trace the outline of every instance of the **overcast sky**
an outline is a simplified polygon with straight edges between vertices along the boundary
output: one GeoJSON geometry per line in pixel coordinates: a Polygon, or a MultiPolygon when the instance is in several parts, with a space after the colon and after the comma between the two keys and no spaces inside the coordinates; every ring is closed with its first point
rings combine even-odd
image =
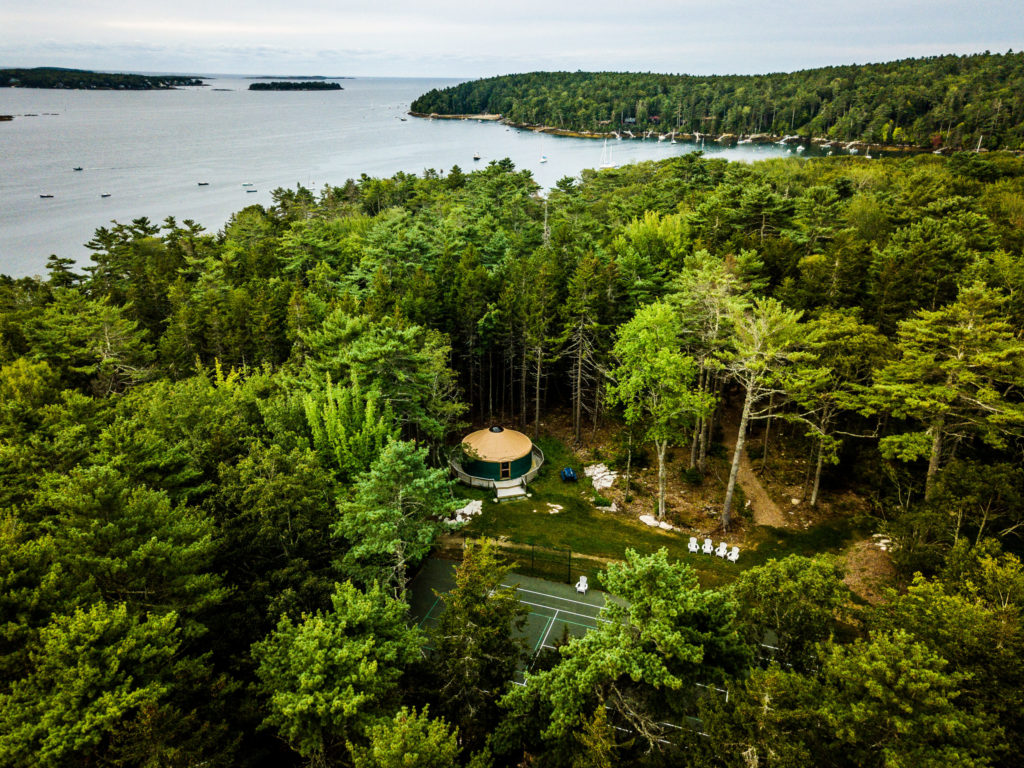
{"type": "Polygon", "coordinates": [[[248,0],[241,2],[214,0],[0,0],[0,66],[62,66],[112,70],[210,73],[435,76],[472,77],[545,69],[624,70],[704,74],[785,71],[832,64],[873,62],[946,53],[1003,52],[1024,48],[1024,7],[1019,0],[873,0],[858,2],[696,0],[514,0],[497,3],[484,0],[390,0],[383,2],[340,0],[248,0]]]}

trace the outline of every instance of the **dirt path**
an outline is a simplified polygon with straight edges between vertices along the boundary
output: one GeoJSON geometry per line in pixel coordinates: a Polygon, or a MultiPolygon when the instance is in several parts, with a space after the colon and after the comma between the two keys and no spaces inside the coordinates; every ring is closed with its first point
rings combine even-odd
{"type": "Polygon", "coordinates": [[[885,600],[885,588],[893,583],[896,573],[890,554],[880,550],[874,541],[870,538],[854,542],[841,556],[847,571],[844,581],[851,590],[873,605],[885,600]]]}
{"type": "MultiPolygon", "coordinates": [[[[781,527],[788,527],[788,521],[782,511],[769,495],[754,472],[745,448],[742,453],[738,473],[737,482],[743,489],[752,510],[754,522],[758,525],[781,527]]],[[[723,442],[727,449],[727,455],[730,463],[734,454],[738,425],[737,415],[729,411],[722,422],[723,430],[723,442]]]]}

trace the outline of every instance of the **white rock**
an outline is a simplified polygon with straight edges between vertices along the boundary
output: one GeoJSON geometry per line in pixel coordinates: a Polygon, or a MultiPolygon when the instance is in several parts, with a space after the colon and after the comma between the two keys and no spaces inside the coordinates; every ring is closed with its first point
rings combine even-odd
{"type": "Polygon", "coordinates": [[[595,490],[602,490],[610,487],[619,474],[608,469],[606,465],[602,464],[597,464],[584,467],[583,474],[591,479],[595,490]]]}
{"type": "Polygon", "coordinates": [[[482,500],[475,500],[469,502],[463,507],[455,511],[456,518],[461,521],[464,519],[468,519],[476,515],[481,514],[483,504],[482,500]]]}
{"type": "Polygon", "coordinates": [[[640,521],[644,523],[649,526],[658,527],[658,521],[651,515],[646,515],[646,514],[639,517],[640,521]]]}
{"type": "Polygon", "coordinates": [[[671,525],[666,522],[662,521],[658,523],[658,527],[664,530],[671,531],[676,529],[671,525]]]}
{"type": "Polygon", "coordinates": [[[799,505],[801,501],[797,498],[791,498],[791,504],[794,505],[799,505]]]}

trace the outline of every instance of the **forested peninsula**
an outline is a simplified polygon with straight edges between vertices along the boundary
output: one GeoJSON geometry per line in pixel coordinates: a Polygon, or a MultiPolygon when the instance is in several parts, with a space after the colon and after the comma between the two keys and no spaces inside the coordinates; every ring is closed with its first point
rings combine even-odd
{"type": "Polygon", "coordinates": [[[696,76],[641,73],[540,72],[485,78],[426,93],[411,104],[411,111],[420,115],[494,113],[513,124],[575,132],[640,136],[648,132],[735,137],[745,136],[768,142],[785,136],[928,149],[1024,149],[1024,53],[949,55],[873,64],[840,66],[761,75],[696,76]]]}
{"type": "Polygon", "coordinates": [[[263,82],[253,83],[249,85],[248,90],[255,91],[321,91],[342,90],[342,86],[336,82],[312,81],[274,81],[272,82],[263,82]]]}
{"type": "Polygon", "coordinates": [[[216,233],[185,219],[119,221],[96,229],[87,268],[53,255],[41,278],[0,278],[0,764],[7,766],[341,766],[357,768],[565,766],[1017,767],[1024,741],[1024,158],[996,152],[875,159],[839,157],[736,163],[690,154],[562,179],[548,192],[506,158],[475,170],[357,178],[339,186],[274,190],[271,205],[242,208],[216,233]],[[492,490],[456,485],[447,462],[470,429],[517,428],[547,456],[525,499],[495,503],[492,490]],[[737,546],[736,562],[699,551],[704,540],[737,546]],[[619,475],[599,489],[583,469],[601,463],[619,475]]]}
{"type": "Polygon", "coordinates": [[[188,76],[106,73],[74,69],[43,67],[26,69],[0,69],[0,87],[46,88],[51,89],[144,90],[167,89],[184,86],[199,86],[204,85],[203,79],[188,76]]]}

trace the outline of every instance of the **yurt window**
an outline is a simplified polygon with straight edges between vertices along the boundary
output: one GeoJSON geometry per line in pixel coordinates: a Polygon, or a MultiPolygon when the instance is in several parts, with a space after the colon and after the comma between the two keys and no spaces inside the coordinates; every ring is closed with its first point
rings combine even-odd
{"type": "Polygon", "coordinates": [[[501,462],[500,467],[500,479],[509,479],[511,474],[511,469],[510,464],[512,463],[505,461],[507,462],[501,462]]]}

